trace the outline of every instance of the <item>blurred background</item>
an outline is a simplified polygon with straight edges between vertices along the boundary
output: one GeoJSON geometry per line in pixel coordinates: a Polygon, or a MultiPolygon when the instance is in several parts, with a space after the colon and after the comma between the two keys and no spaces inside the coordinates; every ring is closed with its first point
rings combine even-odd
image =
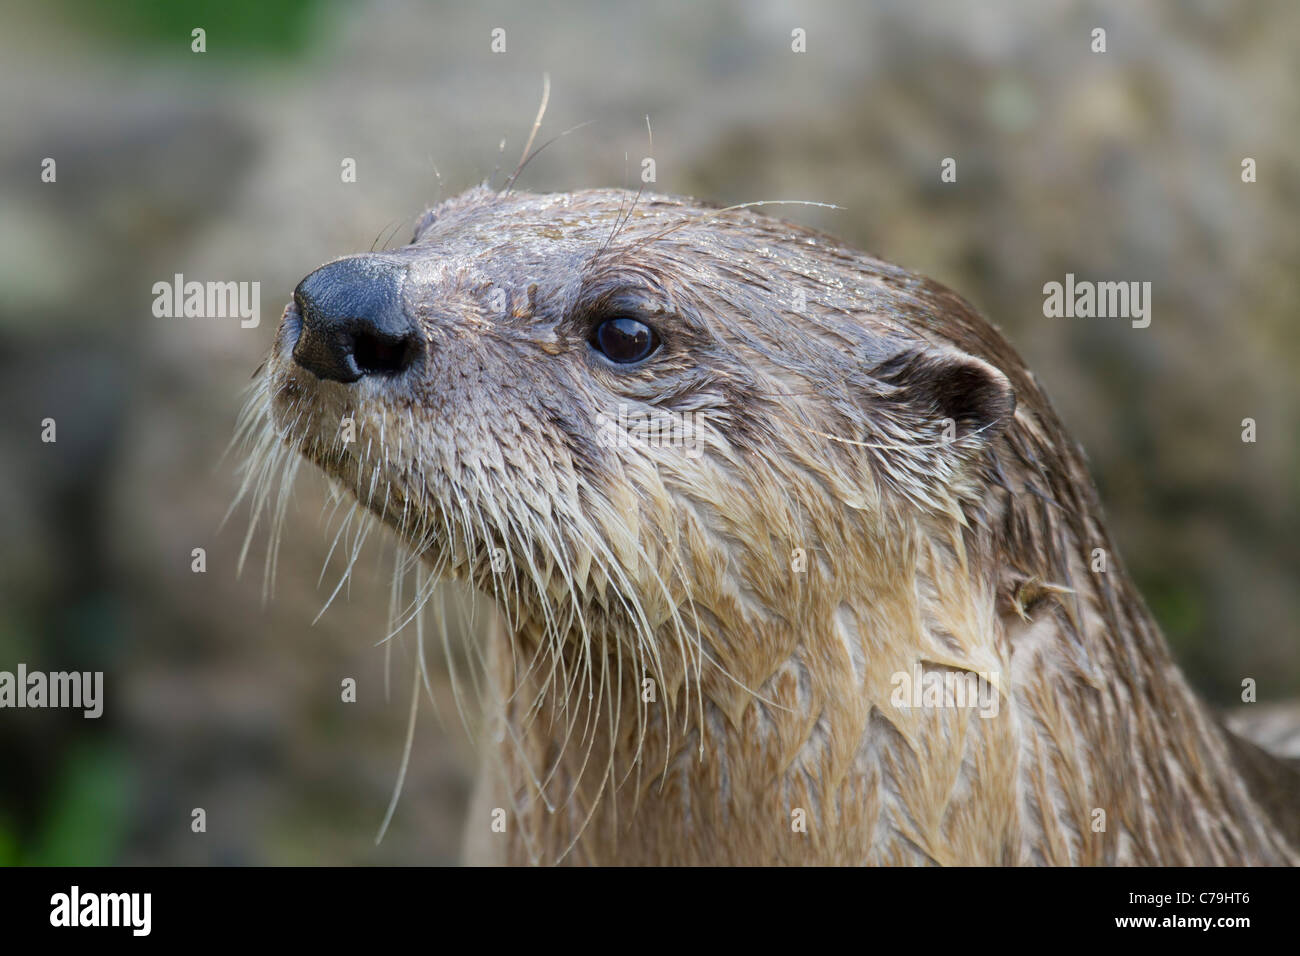
{"type": "MultiPolygon", "coordinates": [[[[106,711],[97,722],[63,710],[0,711],[0,863],[419,863],[456,861],[474,759],[453,707],[421,711],[404,792],[385,840],[374,843],[403,755],[411,660],[403,644],[392,650],[392,694],[385,696],[385,631],[391,551],[373,535],[349,589],[312,625],[343,568],[336,557],[318,585],[331,537],[320,519],[325,483],[303,470],[284,535],[276,592],[262,603],[261,532],[242,578],[234,571],[249,511],[218,528],[237,488],[236,459],[223,456],[247,385],[296,281],[325,260],[407,237],[425,206],[516,165],[549,71],[553,94],[539,140],[589,120],[530,164],[520,186],[539,191],[635,183],[651,117],[659,190],[728,203],[791,197],[837,203],[842,211],[787,206],[782,213],[954,287],[1001,327],[1035,371],[1089,457],[1121,552],[1195,686],[1216,705],[1237,703],[1242,677],[1257,679],[1261,704],[1300,696],[1300,520],[1298,500],[1300,237],[1300,4],[1274,2],[985,2],[472,3],[222,0],[216,3],[6,3],[0,51],[0,669],[104,670],[106,711]],[[1151,281],[1153,323],[1044,318],[1042,286],[1071,272],[1086,279],[1151,281]],[[261,282],[261,323],[153,317],[153,282],[186,279],[261,282]],[[358,680],[358,703],[339,703],[342,678],[358,680]],[[942,158],[957,159],[957,183],[939,182],[942,158]],[[57,420],[57,444],[39,441],[43,418],[57,420]],[[807,53],[791,53],[791,29],[807,30],[807,53]],[[1242,158],[1257,160],[1258,183],[1241,182],[1242,158]],[[207,573],[191,572],[192,548],[207,549],[207,573]],[[1092,28],[1107,30],[1107,52],[1090,52],[1092,28]],[[1256,444],[1240,441],[1244,417],[1259,423],[1256,444]],[[207,833],[190,832],[193,808],[206,809],[207,833]],[[207,53],[191,53],[192,28],[205,29],[207,53]],[[340,182],[343,158],[356,159],[357,182],[340,182]],[[57,182],[40,181],[43,158],[57,160],[57,182]],[[491,53],[491,30],[505,29],[506,53],[491,53]]],[[[434,690],[446,691],[445,667],[433,655],[434,690]]]]}

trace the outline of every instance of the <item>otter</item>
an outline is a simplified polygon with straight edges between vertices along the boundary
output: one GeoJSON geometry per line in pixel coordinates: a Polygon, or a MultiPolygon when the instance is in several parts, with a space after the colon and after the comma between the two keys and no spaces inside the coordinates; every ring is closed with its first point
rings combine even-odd
{"type": "Polygon", "coordinates": [[[1230,734],[1190,689],[1113,547],[1081,452],[1068,437],[1038,382],[1003,336],[954,292],[823,234],[755,211],[610,188],[540,195],[479,186],[424,213],[408,246],[336,259],[298,284],[254,388],[244,429],[253,446],[244,492],[273,506],[272,478],[310,460],[396,535],[430,580],[459,579],[492,597],[501,614],[481,650],[487,743],[465,843],[468,862],[626,864],[1295,864],[1300,847],[1296,768],[1230,734]]]}

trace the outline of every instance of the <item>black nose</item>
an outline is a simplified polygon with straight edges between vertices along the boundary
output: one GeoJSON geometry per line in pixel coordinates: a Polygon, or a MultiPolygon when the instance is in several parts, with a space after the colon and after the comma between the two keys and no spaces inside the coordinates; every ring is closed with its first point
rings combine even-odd
{"type": "Polygon", "coordinates": [[[421,341],[416,324],[403,307],[401,293],[405,265],[380,256],[367,255],[351,257],[327,264],[304,278],[293,293],[303,323],[292,354],[295,362],[320,378],[351,383],[366,375],[399,373],[409,367],[419,354],[421,341]]]}

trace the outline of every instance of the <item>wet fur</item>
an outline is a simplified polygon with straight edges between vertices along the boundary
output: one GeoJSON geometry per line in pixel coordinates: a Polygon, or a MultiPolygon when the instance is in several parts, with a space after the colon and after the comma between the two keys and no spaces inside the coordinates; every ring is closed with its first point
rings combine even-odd
{"type": "Polygon", "coordinates": [[[1033,377],[1001,335],[952,292],[817,233],[742,209],[717,210],[687,200],[603,190],[541,196],[477,188],[426,213],[410,246],[385,252],[410,264],[403,294],[425,337],[422,361],[396,379],[370,377],[348,386],[318,381],[291,362],[284,321],[244,422],[249,455],[244,492],[260,511],[282,506],[300,452],[400,535],[420,582],[393,625],[417,616],[441,578],[457,578],[494,597],[501,612],[474,674],[486,706],[484,764],[466,844],[473,863],[1203,864],[1296,862],[1296,807],[1282,763],[1259,751],[1241,771],[1238,745],[1188,689],[1110,543],[1086,468],[1033,377]],[[676,448],[604,447],[593,423],[620,405],[702,413],[708,444],[696,459],[676,448]],[[926,669],[1000,674],[1001,709],[989,720],[972,710],[894,707],[890,675],[926,669]],[[586,345],[592,324],[608,314],[638,314],[661,329],[665,347],[641,367],[617,370],[586,345]],[[359,441],[341,445],[339,420],[354,414],[359,441]],[[490,831],[490,809],[506,809],[506,833],[490,831]],[[1108,554],[1108,573],[1088,570],[1096,548],[1108,554]],[[793,810],[806,812],[807,833],[792,830],[793,810]],[[507,293],[504,315],[491,308],[495,290],[507,293]],[[791,568],[795,548],[807,555],[806,571],[791,568]],[[654,680],[655,702],[641,699],[644,679],[654,680]]]}

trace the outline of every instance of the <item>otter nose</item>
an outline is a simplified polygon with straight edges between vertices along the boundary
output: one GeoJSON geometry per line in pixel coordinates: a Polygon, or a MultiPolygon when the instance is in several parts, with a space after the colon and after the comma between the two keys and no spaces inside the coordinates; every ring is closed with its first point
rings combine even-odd
{"type": "Polygon", "coordinates": [[[295,362],[320,378],[349,383],[371,374],[396,374],[408,368],[419,354],[420,340],[417,323],[405,311],[400,294],[406,266],[381,256],[367,255],[346,258],[327,264],[301,280],[293,295],[303,323],[292,353],[295,362]]]}

